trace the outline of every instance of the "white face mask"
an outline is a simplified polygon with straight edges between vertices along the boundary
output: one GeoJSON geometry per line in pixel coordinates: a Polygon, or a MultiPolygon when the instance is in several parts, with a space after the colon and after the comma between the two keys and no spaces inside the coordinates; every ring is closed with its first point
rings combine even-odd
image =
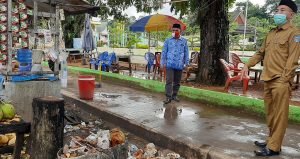
{"type": "Polygon", "coordinates": [[[175,32],[172,32],[172,37],[175,37],[175,32]]]}
{"type": "Polygon", "coordinates": [[[178,31],[177,34],[178,33],[177,37],[176,37],[176,32],[172,32],[172,37],[176,38],[178,38],[180,37],[180,33],[178,31]]]}

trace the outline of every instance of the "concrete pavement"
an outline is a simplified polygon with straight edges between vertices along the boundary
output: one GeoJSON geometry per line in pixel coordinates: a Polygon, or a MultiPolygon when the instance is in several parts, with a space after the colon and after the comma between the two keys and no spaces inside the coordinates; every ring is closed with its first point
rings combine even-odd
{"type": "MultiPolygon", "coordinates": [[[[129,84],[124,85],[108,83],[102,83],[102,87],[95,90],[94,101],[83,101],[78,98],[77,76],[70,77],[69,78],[68,88],[61,91],[67,102],[73,103],[77,106],[88,110],[93,113],[98,114],[105,119],[118,125],[141,137],[153,142],[158,145],[175,151],[188,158],[256,158],[253,153],[253,150],[258,149],[252,144],[256,140],[262,140],[266,138],[267,134],[267,130],[263,119],[248,114],[239,110],[202,104],[198,102],[185,101],[183,100],[179,103],[172,102],[171,104],[164,106],[162,102],[164,95],[160,93],[156,93],[140,89],[134,88],[129,84]]],[[[282,154],[278,158],[300,158],[300,126],[295,124],[290,124],[286,135],[282,149],[282,154]]]]}

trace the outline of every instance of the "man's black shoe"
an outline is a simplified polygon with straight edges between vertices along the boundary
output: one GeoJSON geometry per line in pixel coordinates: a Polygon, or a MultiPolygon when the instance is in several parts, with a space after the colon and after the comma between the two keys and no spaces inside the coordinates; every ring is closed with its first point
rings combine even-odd
{"type": "MultiPolygon", "coordinates": [[[[264,142],[255,141],[254,144],[259,147],[262,148],[263,148],[267,146],[267,144],[268,143],[264,142]]],[[[281,148],[280,151],[281,153],[281,148]]]]}
{"type": "Polygon", "coordinates": [[[177,102],[180,102],[180,100],[177,96],[173,96],[172,99],[173,100],[177,102]]]}
{"type": "Polygon", "coordinates": [[[255,141],[254,144],[259,147],[262,148],[266,147],[267,143],[265,142],[263,142],[255,141]]]}
{"type": "Polygon", "coordinates": [[[162,102],[165,104],[171,103],[171,99],[170,98],[166,98],[166,100],[162,102]]]}
{"type": "Polygon", "coordinates": [[[281,153],[272,150],[266,147],[263,148],[262,147],[260,151],[254,151],[255,155],[258,156],[275,156],[280,154],[281,153]]]}

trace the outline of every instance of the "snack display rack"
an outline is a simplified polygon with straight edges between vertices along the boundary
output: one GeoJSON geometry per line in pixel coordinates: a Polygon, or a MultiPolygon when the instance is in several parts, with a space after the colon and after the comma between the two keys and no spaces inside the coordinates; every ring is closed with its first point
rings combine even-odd
{"type": "MultiPolygon", "coordinates": [[[[11,76],[41,75],[49,74],[53,74],[56,76],[59,74],[58,69],[58,63],[59,59],[56,60],[54,72],[52,71],[38,71],[34,72],[30,71],[21,71],[15,68],[15,63],[14,61],[17,49],[33,49],[29,47],[29,40],[28,17],[29,17],[28,13],[33,13],[33,33],[36,38],[38,36],[37,27],[38,6],[37,1],[33,1],[33,11],[27,7],[24,0],[0,0],[0,54],[0,60],[1,64],[0,73],[6,77],[6,80],[10,81],[11,76]]],[[[54,49],[58,58],[59,46],[59,6],[57,5],[53,7],[55,11],[55,17],[50,17],[55,19],[55,26],[52,31],[52,35],[54,36],[54,49]]]]}
{"type": "Polygon", "coordinates": [[[2,64],[6,64],[7,63],[8,47],[8,33],[7,35],[8,27],[8,17],[9,19],[7,12],[8,14],[8,5],[7,0],[0,0],[0,33],[0,60],[2,64]]]}

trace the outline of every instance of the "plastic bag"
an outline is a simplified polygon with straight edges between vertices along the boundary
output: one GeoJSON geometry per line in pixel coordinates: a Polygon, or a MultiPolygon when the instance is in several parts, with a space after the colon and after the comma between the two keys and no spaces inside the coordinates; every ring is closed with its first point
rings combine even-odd
{"type": "Polygon", "coordinates": [[[47,55],[50,60],[54,62],[57,60],[57,54],[55,50],[53,49],[55,48],[50,48],[48,54],[47,55]]]}
{"type": "Polygon", "coordinates": [[[102,149],[109,149],[110,145],[110,139],[109,141],[110,137],[110,133],[109,130],[99,130],[97,133],[98,139],[97,146],[102,149]]]}

